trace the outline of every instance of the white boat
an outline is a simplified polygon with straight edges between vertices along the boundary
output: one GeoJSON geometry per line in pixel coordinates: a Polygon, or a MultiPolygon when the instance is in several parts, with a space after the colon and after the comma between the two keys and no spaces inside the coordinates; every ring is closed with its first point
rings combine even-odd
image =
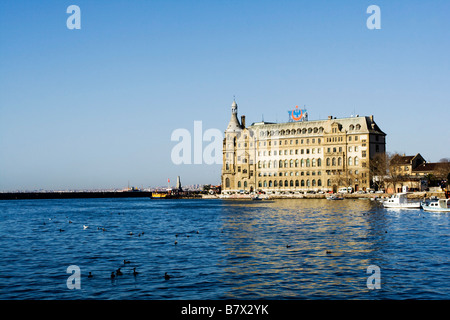
{"type": "Polygon", "coordinates": [[[427,202],[422,202],[422,208],[424,211],[435,212],[450,212],[450,199],[440,199],[435,201],[427,202]]]}
{"type": "Polygon", "coordinates": [[[325,199],[330,200],[342,200],[345,199],[341,196],[338,196],[338,195],[333,194],[329,196],[325,199]]]}
{"type": "Polygon", "coordinates": [[[407,199],[407,194],[405,193],[398,193],[393,195],[382,203],[385,208],[393,208],[414,209],[418,209],[422,206],[420,202],[409,202],[407,199]]]}

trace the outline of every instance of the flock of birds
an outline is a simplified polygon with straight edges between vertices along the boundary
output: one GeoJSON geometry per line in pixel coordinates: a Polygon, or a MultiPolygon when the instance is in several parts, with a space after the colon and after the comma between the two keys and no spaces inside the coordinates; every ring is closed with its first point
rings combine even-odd
{"type": "MultiPolygon", "coordinates": [[[[121,270],[122,267],[126,265],[131,263],[131,261],[129,260],[124,259],[123,262],[123,266],[118,268],[116,271],[112,271],[110,275],[110,277],[112,280],[124,274],[121,270]]],[[[174,277],[173,276],[168,274],[166,271],[163,277],[166,281],[174,277]]],[[[132,271],[133,276],[136,276],[140,273],[136,271],[136,267],[133,267],[133,273],[132,271]]],[[[107,229],[99,226],[96,230],[100,230],[103,232],[107,231],[107,229]]],[[[83,230],[85,230],[89,229],[89,225],[83,224],[82,226],[83,230]]],[[[138,233],[138,237],[144,236],[145,232],[143,231],[138,233]]],[[[92,278],[94,277],[91,271],[88,275],[87,278],[92,278]]],[[[136,234],[130,231],[126,234],[130,236],[136,234]]],[[[59,232],[63,232],[67,230],[59,228],[59,232]]],[[[68,219],[68,223],[71,224],[74,222],[68,219]]],[[[47,220],[52,221],[52,217],[47,220]]],[[[195,233],[199,234],[199,230],[195,233]]],[[[46,225],[46,222],[44,222],[43,225],[46,225]]],[[[176,234],[175,237],[178,237],[178,234],[176,234]]],[[[175,241],[175,246],[177,243],[177,241],[175,241]]],[[[186,235],[187,238],[190,235],[186,235]]]]}
{"type": "MultiPolygon", "coordinates": [[[[123,265],[116,270],[111,272],[110,277],[112,280],[123,275],[124,274],[121,269],[122,268],[127,265],[131,263],[131,261],[127,260],[123,260],[123,265]]],[[[170,280],[173,276],[168,274],[166,271],[163,277],[164,277],[165,280],[170,280]]],[[[133,276],[136,276],[140,273],[136,271],[136,267],[133,267],[132,272],[133,276]]],[[[103,232],[107,231],[107,229],[99,226],[96,230],[100,230],[103,232]]],[[[85,230],[89,229],[89,225],[83,224],[82,226],[83,230],[85,230]]],[[[138,233],[138,237],[144,236],[145,232],[143,231],[138,233]]],[[[328,250],[324,251],[328,255],[332,254],[332,251],[328,250]]],[[[286,248],[288,249],[292,247],[292,245],[290,244],[286,244],[286,248]]],[[[93,276],[91,272],[89,272],[88,278],[93,278],[93,276]]],[[[130,232],[126,234],[130,236],[134,235],[134,233],[130,231],[130,232]]],[[[58,232],[64,232],[65,230],[60,228],[58,232]]],[[[174,245],[178,244],[178,240],[174,240],[174,245]]],[[[179,235],[180,234],[175,234],[175,238],[178,239],[179,235]]],[[[73,223],[70,219],[67,223],[71,224],[73,223]]],[[[187,233],[185,236],[188,238],[191,236],[187,233]]],[[[196,234],[199,234],[199,231],[196,231],[196,234]]],[[[50,217],[49,220],[53,220],[50,217]]],[[[223,233],[223,230],[221,230],[221,233],[223,233]]],[[[44,224],[45,226],[45,221],[44,224]]]]}

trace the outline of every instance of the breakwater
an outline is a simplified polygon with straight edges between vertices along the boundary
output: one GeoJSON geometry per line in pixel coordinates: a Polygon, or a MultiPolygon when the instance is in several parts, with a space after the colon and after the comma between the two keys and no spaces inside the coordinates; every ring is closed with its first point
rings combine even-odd
{"type": "Polygon", "coordinates": [[[22,192],[0,193],[0,200],[15,200],[38,199],[60,199],[83,198],[134,198],[151,197],[152,192],[142,191],[137,192],[109,191],[94,191],[90,192],[82,191],[77,192],[22,192]]]}

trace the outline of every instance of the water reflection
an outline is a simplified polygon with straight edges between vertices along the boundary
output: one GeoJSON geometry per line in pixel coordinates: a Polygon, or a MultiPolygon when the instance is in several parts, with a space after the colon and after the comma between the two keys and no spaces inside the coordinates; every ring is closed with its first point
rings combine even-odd
{"type": "Polygon", "coordinates": [[[322,296],[340,298],[359,298],[368,292],[366,285],[367,276],[365,272],[368,266],[372,264],[385,265],[385,258],[382,253],[391,243],[387,237],[388,223],[385,211],[369,200],[351,200],[337,201],[302,199],[263,202],[228,201],[221,217],[226,236],[222,239],[226,254],[220,264],[224,269],[224,280],[228,289],[225,294],[226,298],[241,297],[272,297],[275,291],[277,296],[282,297],[304,298],[315,296],[322,296]]]}

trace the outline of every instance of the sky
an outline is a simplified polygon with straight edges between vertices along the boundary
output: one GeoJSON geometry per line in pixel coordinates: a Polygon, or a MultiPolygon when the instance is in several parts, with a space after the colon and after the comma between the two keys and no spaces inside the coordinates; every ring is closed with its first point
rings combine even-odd
{"type": "Polygon", "coordinates": [[[357,0],[343,1],[185,0],[137,1],[64,0],[42,1],[5,0],[0,2],[0,191],[123,188],[129,184],[137,187],[164,186],[169,177],[173,185],[179,175],[183,184],[220,184],[221,164],[174,164],[170,153],[178,142],[170,140],[173,131],[182,128],[190,131],[194,142],[194,121],[201,121],[203,132],[209,129],[225,130],[230,118],[231,105],[235,96],[239,115],[246,115],[246,124],[260,121],[287,122],[287,112],[297,105],[306,106],[310,120],[326,119],[329,114],[339,118],[357,114],[364,116],[373,115],[377,124],[387,135],[387,151],[411,155],[419,153],[430,163],[450,156],[450,54],[449,1],[401,1],[357,0]],[[366,21],[372,15],[365,11],[371,5],[378,5],[381,13],[381,29],[367,29],[366,21]],[[72,14],[66,12],[70,4],[80,7],[80,29],[68,29],[66,21],[72,14]]]}

